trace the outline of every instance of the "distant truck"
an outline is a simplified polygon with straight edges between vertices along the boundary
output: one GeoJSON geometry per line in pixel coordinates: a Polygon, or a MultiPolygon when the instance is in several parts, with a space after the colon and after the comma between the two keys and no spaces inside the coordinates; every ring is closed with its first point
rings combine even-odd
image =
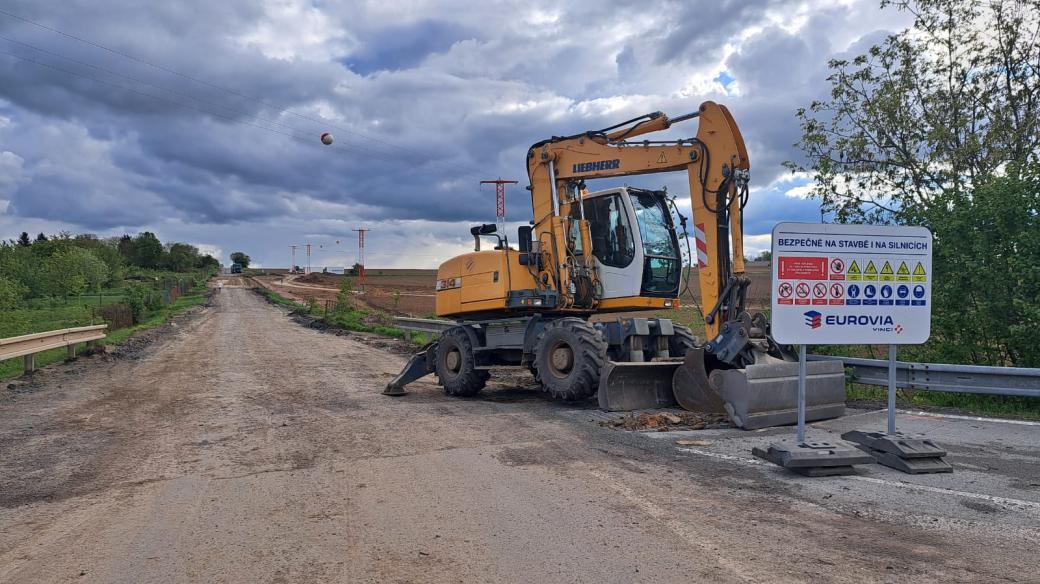
{"type": "Polygon", "coordinates": [[[233,274],[241,274],[243,270],[243,269],[242,265],[238,263],[234,263],[231,267],[230,273],[233,274]]]}

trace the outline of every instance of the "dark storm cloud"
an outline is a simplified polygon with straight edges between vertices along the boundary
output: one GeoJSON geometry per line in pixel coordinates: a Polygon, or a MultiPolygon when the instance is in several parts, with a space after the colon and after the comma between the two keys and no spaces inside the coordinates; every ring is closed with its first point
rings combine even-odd
{"type": "MultiPolygon", "coordinates": [[[[598,128],[657,109],[676,114],[692,111],[706,98],[729,104],[751,148],[755,183],[761,187],[784,175],[780,162],[798,155],[791,147],[798,134],[792,111],[825,92],[826,59],[871,31],[889,26],[871,2],[820,8],[789,0],[593,4],[539,1],[508,5],[448,1],[402,9],[387,3],[228,0],[141,4],[127,0],[76,0],[63,3],[10,0],[1,9],[107,46],[111,52],[0,13],[0,43],[0,157],[16,176],[0,182],[0,197],[14,221],[55,221],[89,230],[140,229],[165,220],[179,233],[196,233],[190,226],[236,225],[233,238],[270,225],[369,221],[420,220],[445,223],[488,221],[493,210],[493,190],[477,181],[497,177],[526,180],[525,155],[529,144],[547,137],[598,128]],[[333,147],[321,146],[316,137],[326,130],[337,136],[333,147]]],[[[524,183],[509,190],[508,216],[521,221],[531,213],[524,183]]],[[[684,178],[655,176],[623,181],[684,191],[684,178]]],[[[793,214],[804,213],[816,204],[786,197],[793,214]]],[[[755,230],[771,215],[748,212],[755,230]]],[[[674,135],[693,135],[695,123],[673,131],[674,135]]],[[[448,228],[429,231],[443,239],[448,228]]]]}
{"type": "Polygon", "coordinates": [[[455,23],[425,19],[417,22],[400,25],[393,25],[374,32],[371,36],[364,38],[364,49],[345,59],[345,64],[353,71],[366,75],[377,71],[406,69],[417,66],[428,55],[444,51],[457,42],[478,37],[475,31],[455,23]]]}

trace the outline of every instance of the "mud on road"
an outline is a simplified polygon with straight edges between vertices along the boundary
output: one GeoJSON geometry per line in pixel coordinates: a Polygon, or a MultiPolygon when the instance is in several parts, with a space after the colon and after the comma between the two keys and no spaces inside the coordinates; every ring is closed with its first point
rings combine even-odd
{"type": "Polygon", "coordinates": [[[29,384],[0,392],[0,582],[501,582],[1026,581],[1036,577],[1035,525],[1009,522],[1004,514],[981,508],[973,515],[927,521],[928,509],[906,511],[914,520],[877,514],[861,499],[814,495],[797,481],[777,481],[770,472],[718,458],[684,455],[669,441],[600,426],[594,410],[548,402],[529,388],[493,384],[479,399],[449,399],[429,380],[416,383],[408,397],[390,399],[378,393],[405,362],[402,356],[360,342],[302,327],[248,290],[226,287],[210,306],[170,330],[166,338],[126,359],[90,360],[44,370],[29,384]]]}

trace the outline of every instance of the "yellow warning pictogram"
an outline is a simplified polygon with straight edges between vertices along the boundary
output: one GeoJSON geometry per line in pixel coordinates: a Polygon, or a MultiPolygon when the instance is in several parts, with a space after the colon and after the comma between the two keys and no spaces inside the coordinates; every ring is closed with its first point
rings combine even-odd
{"type": "Polygon", "coordinates": [[[926,271],[922,263],[918,262],[913,272],[913,276],[912,278],[914,282],[923,282],[927,281],[926,271]]]}
{"type": "Polygon", "coordinates": [[[862,273],[857,261],[853,260],[848,270],[847,275],[847,279],[853,281],[860,281],[862,278],[862,273]]]}
{"type": "Polygon", "coordinates": [[[880,273],[880,281],[894,281],[894,277],[893,270],[891,266],[890,262],[886,261],[880,273]]]}
{"type": "Polygon", "coordinates": [[[657,163],[661,164],[669,162],[668,161],[666,155],[662,152],[659,157],[657,161],[657,163]]]}
{"type": "Polygon", "coordinates": [[[873,261],[871,259],[868,263],[863,275],[863,280],[878,280],[878,275],[877,270],[873,261]]]}
{"type": "Polygon", "coordinates": [[[910,281],[910,271],[905,261],[902,261],[897,271],[897,281],[910,281]]]}

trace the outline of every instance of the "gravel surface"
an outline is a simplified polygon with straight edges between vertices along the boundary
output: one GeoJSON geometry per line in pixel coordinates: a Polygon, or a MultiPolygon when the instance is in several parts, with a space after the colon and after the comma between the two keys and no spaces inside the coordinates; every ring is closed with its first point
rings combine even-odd
{"type": "Polygon", "coordinates": [[[681,453],[671,441],[601,426],[593,407],[549,403],[515,374],[474,399],[447,398],[430,379],[415,383],[409,396],[391,399],[378,393],[404,363],[405,356],[357,340],[301,326],[248,290],[226,286],[210,306],[168,328],[163,338],[136,350],[133,358],[91,358],[39,372],[33,380],[0,392],[0,582],[520,582],[1037,581],[1036,531],[1027,524],[994,537],[1005,518],[982,503],[971,517],[931,523],[871,514],[869,499],[845,496],[837,481],[828,495],[816,497],[797,480],[781,480],[753,465],[681,453]]]}

